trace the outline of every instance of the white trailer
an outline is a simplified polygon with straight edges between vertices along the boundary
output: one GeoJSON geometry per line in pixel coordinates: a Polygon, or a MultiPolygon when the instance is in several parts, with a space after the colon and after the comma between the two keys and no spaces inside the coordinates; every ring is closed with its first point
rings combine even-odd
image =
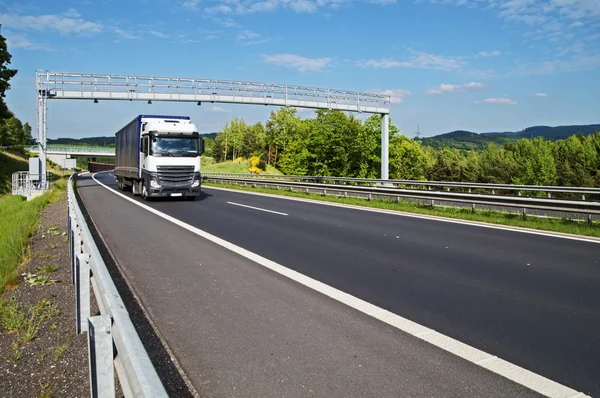
{"type": "Polygon", "coordinates": [[[119,189],[124,190],[133,190],[134,195],[140,195],[145,199],[153,197],[185,197],[193,201],[200,193],[200,157],[204,150],[204,145],[196,127],[187,116],[174,116],[140,115],[116,133],[116,146],[115,175],[119,189]]]}

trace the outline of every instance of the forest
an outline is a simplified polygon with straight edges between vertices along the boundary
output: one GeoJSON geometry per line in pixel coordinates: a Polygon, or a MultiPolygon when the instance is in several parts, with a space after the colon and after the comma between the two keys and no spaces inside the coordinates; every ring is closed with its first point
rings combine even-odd
{"type": "MultiPolygon", "coordinates": [[[[289,175],[337,176],[363,178],[379,178],[381,161],[381,117],[375,114],[364,121],[339,111],[327,110],[316,110],[314,118],[300,119],[294,108],[272,111],[266,123],[247,124],[242,118],[233,118],[214,139],[206,138],[207,156],[212,156],[218,162],[255,156],[289,175]]],[[[539,137],[531,139],[523,138],[500,145],[493,142],[479,150],[464,150],[446,147],[436,148],[422,144],[421,140],[408,138],[400,133],[390,119],[389,175],[390,179],[407,179],[537,185],[584,186],[600,187],[600,131],[587,136],[574,135],[562,140],[552,141],[539,137]]]]}

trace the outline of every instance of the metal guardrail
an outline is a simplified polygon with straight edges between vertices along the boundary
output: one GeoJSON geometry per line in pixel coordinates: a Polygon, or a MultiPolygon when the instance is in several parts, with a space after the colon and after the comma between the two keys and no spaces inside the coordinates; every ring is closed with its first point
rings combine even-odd
{"type": "Polygon", "coordinates": [[[414,180],[389,180],[339,177],[321,176],[305,176],[283,175],[255,174],[202,173],[203,176],[210,177],[219,177],[240,178],[258,180],[311,182],[314,183],[325,183],[329,182],[341,185],[375,186],[414,187],[425,188],[429,190],[442,188],[448,191],[452,189],[470,193],[474,190],[482,190],[491,191],[492,195],[496,195],[496,191],[516,192],[517,196],[521,196],[522,192],[544,192],[548,198],[557,193],[580,195],[583,201],[591,195],[600,197],[600,188],[581,187],[544,186],[526,185],[500,184],[449,182],[414,180]]]}
{"type": "Polygon", "coordinates": [[[44,174],[31,174],[27,171],[20,171],[12,174],[12,194],[17,195],[30,196],[35,191],[43,191],[51,188],[52,184],[52,181],[49,173],[44,174]]]}
{"type": "Polygon", "coordinates": [[[167,397],[167,394],[133,325],[127,311],[91,234],[76,198],[73,186],[73,175],[68,182],[68,223],[70,256],[72,272],[72,281],[76,286],[76,329],[78,333],[88,332],[88,351],[90,375],[90,392],[92,397],[115,397],[115,385],[114,370],[116,369],[120,385],[125,397],[167,397]],[[93,291],[101,315],[90,316],[90,296],[93,291]]]}
{"type": "MultiPolygon", "coordinates": [[[[402,198],[428,201],[433,208],[436,201],[470,204],[474,213],[477,205],[522,209],[522,213],[525,218],[528,209],[567,213],[586,214],[588,218],[588,224],[592,224],[592,215],[600,215],[600,202],[563,200],[514,196],[491,195],[421,190],[413,190],[398,188],[315,183],[296,182],[280,180],[270,180],[257,178],[246,175],[242,178],[219,175],[215,173],[202,173],[203,180],[219,182],[268,187],[296,189],[307,193],[316,192],[324,195],[331,194],[348,197],[352,194],[370,199],[374,197],[395,198],[399,201],[402,198]]],[[[314,177],[300,177],[306,179],[314,177]]],[[[322,177],[326,180],[331,177],[322,177]]]]}

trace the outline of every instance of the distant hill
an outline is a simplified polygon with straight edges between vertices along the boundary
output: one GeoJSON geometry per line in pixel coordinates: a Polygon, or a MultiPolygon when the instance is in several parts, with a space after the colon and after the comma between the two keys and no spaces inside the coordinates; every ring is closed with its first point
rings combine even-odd
{"type": "Polygon", "coordinates": [[[515,142],[522,138],[530,138],[541,137],[553,141],[561,139],[565,139],[572,135],[581,134],[586,136],[600,131],[600,124],[595,124],[591,125],[557,126],[556,127],[546,126],[532,126],[518,132],[488,132],[479,134],[460,130],[421,139],[424,146],[430,146],[437,149],[447,147],[470,150],[470,149],[479,150],[485,149],[489,143],[493,142],[502,145],[509,142],[515,142]]]}
{"type": "MultiPolygon", "coordinates": [[[[48,139],[48,144],[61,145],[79,145],[102,146],[115,146],[115,136],[109,136],[107,137],[92,137],[77,139],[70,138],[66,138],[48,139]]],[[[210,138],[215,139],[218,133],[213,133],[200,134],[201,136],[210,138]]]]}

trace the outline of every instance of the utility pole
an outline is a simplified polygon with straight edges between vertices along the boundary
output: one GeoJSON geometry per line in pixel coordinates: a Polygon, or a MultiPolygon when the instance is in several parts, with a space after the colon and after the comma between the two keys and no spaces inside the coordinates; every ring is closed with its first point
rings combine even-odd
{"type": "Polygon", "coordinates": [[[419,127],[420,127],[418,123],[417,127],[417,131],[415,135],[415,137],[418,141],[421,137],[421,135],[419,127]]]}

